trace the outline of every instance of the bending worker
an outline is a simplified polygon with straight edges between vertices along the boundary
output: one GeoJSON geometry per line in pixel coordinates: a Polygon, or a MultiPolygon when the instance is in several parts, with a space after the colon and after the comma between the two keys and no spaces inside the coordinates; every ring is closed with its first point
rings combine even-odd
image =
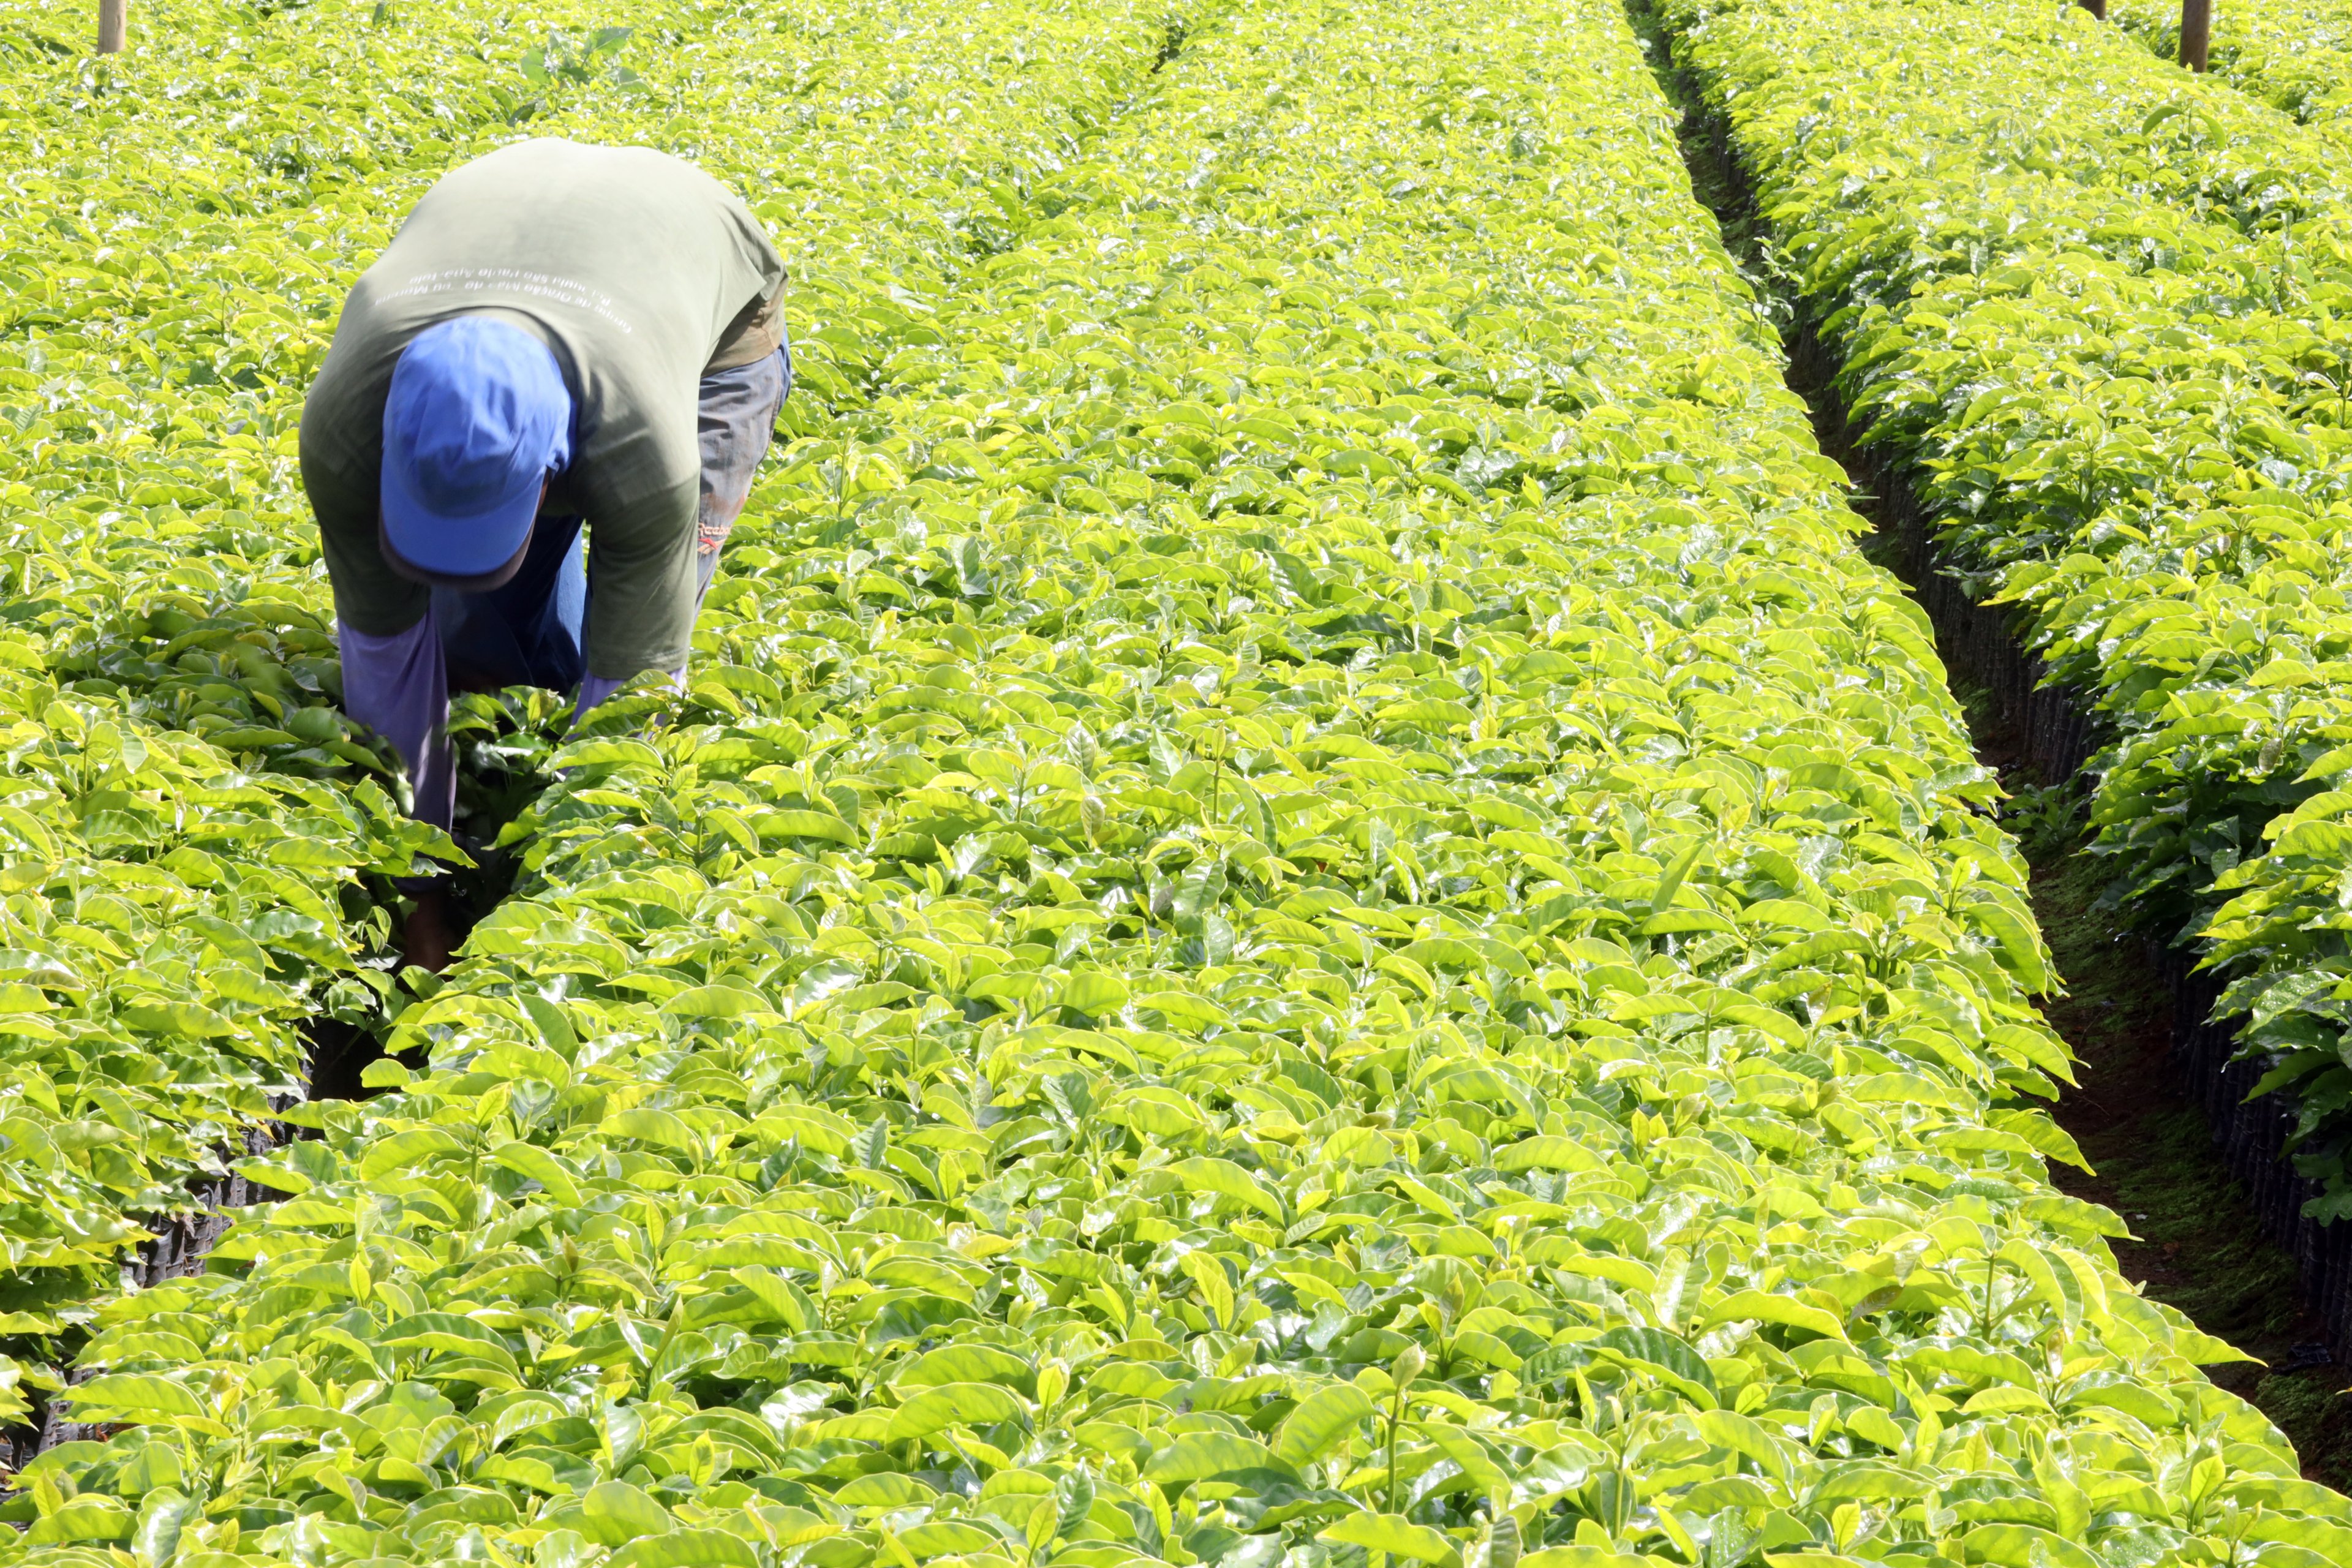
{"type": "MultiPolygon", "coordinates": [[[[388,739],[408,768],[415,816],[446,829],[453,814],[455,776],[446,730],[448,691],[529,685],[577,693],[583,713],[641,671],[684,673],[695,616],[792,381],[780,310],[782,264],[757,220],[732,193],[689,164],[655,151],[537,140],[505,147],[447,174],[424,195],[389,247],[352,290],[300,421],[300,465],[333,585],[347,713],[388,739]]],[[[445,879],[417,887],[404,942],[409,962],[441,968],[451,941],[445,879]]]]}

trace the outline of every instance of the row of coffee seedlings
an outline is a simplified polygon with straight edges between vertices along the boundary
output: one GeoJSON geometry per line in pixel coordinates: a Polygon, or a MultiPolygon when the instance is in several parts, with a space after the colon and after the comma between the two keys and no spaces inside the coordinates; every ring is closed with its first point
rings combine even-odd
{"type": "Polygon", "coordinates": [[[557,757],[567,773],[515,828],[531,879],[393,1035],[433,1064],[366,1105],[325,1108],[272,1178],[300,1194],[240,1226],[206,1275],[112,1308],[78,1407],[123,1428],[27,1476],[36,1543],[162,1539],[265,1562],[506,1556],[551,1563],[1942,1563],[2326,1562],[2352,1541],[2342,1499],[2303,1481],[2277,1433],[2194,1369],[2231,1353],[2122,1283],[2104,1246],[2116,1217],[2052,1189],[2043,1162],[2074,1151],[2038,1110],[2066,1060],[2029,1005],[2047,963],[1918,613],[1851,548],[1859,524],[1675,156],[1671,118],[1617,9],[1271,5],[1203,26],[1061,185],[1061,208],[929,305],[941,338],[896,355],[856,453],[814,436],[764,484],[706,639],[714,667],[654,730],[603,722],[557,757]]]}

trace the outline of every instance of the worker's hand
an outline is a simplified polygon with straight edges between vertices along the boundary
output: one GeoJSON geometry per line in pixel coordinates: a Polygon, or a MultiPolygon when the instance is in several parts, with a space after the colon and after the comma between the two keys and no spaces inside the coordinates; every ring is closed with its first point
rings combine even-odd
{"type": "Polygon", "coordinates": [[[437,883],[415,894],[415,906],[404,925],[403,936],[404,962],[437,974],[447,967],[455,940],[454,924],[446,883],[437,883]]]}

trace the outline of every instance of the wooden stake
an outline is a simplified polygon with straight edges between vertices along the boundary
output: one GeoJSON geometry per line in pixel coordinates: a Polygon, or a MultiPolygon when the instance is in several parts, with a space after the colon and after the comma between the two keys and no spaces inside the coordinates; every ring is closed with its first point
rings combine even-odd
{"type": "Polygon", "coordinates": [[[100,0],[98,52],[101,54],[120,53],[123,50],[127,39],[128,0],[100,0]]]}
{"type": "Polygon", "coordinates": [[[2179,63],[2185,68],[2199,73],[2208,71],[2211,15],[2211,0],[2183,0],[2180,31],[2179,63]]]}
{"type": "Polygon", "coordinates": [[[2078,0],[2081,5],[2097,19],[2104,21],[2107,19],[2107,0],[2078,0]]]}

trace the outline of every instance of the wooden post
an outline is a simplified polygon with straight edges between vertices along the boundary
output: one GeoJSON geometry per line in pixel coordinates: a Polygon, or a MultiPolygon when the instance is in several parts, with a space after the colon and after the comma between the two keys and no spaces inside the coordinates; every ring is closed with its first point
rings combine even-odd
{"type": "Polygon", "coordinates": [[[98,53],[110,54],[122,52],[126,43],[128,0],[100,0],[98,53]]]}
{"type": "Polygon", "coordinates": [[[2208,69],[2211,16],[2211,0],[2183,0],[2180,31],[2179,63],[2185,68],[2201,74],[2208,69]]]}
{"type": "Polygon", "coordinates": [[[2107,19],[2107,0],[2078,0],[2081,5],[2097,19],[2104,21],[2107,19]]]}

